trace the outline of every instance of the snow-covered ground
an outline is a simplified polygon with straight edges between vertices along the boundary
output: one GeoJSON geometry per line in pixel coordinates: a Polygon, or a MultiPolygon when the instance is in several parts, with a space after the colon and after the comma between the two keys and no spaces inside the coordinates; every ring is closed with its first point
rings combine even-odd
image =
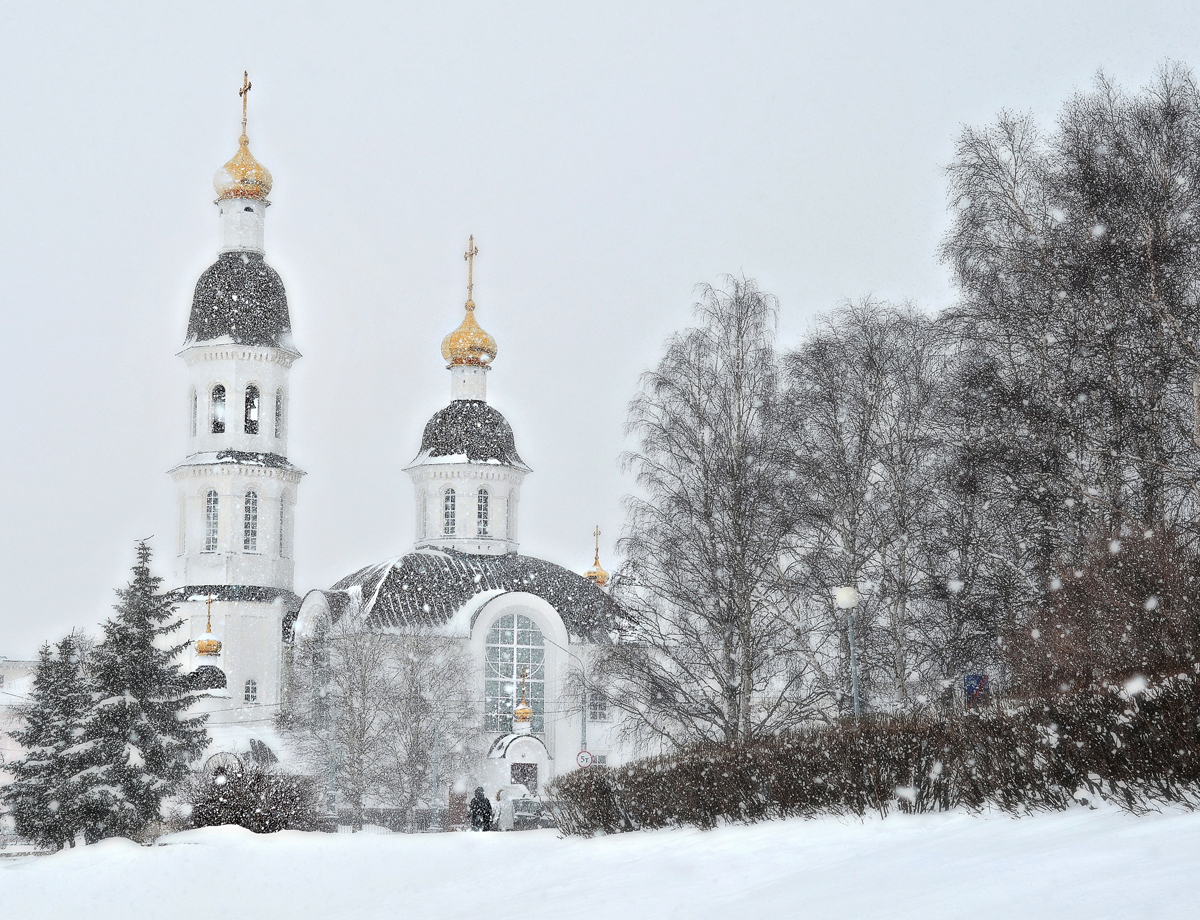
{"type": "Polygon", "coordinates": [[[0,916],[14,920],[86,918],[356,918],[473,918],[587,918],[863,918],[1194,918],[1200,915],[1200,814],[1172,812],[1141,817],[1082,809],[1015,820],[1004,816],[939,815],[865,820],[792,820],[711,831],[676,830],[589,839],[560,839],[552,832],[387,836],[284,833],[259,837],[238,828],[215,828],[175,835],[150,848],[119,840],[52,856],[0,859],[0,916]]]}

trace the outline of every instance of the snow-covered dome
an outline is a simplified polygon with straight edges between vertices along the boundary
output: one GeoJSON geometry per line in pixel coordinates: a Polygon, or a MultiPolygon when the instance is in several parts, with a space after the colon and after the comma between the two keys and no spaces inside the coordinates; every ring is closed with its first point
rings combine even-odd
{"type": "Polygon", "coordinates": [[[202,273],[196,285],[189,321],[187,337],[188,344],[226,338],[237,344],[279,347],[290,347],[291,334],[289,309],[285,289],[277,272],[266,263],[262,253],[250,251],[231,251],[221,253],[217,261],[202,273]]]}
{"type": "Polygon", "coordinates": [[[485,401],[461,399],[453,401],[434,415],[424,427],[419,455],[414,462],[419,464],[431,460],[453,458],[459,462],[494,463],[526,469],[516,450],[513,430],[502,414],[485,401]]]}
{"type": "Polygon", "coordinates": [[[544,560],[518,554],[486,555],[447,550],[422,549],[358,571],[321,593],[335,622],[360,598],[359,618],[368,628],[384,630],[417,626],[444,627],[468,633],[483,601],[508,592],[524,592],[540,597],[555,608],[569,634],[589,642],[609,643],[613,633],[623,632],[624,619],[617,603],[605,592],[579,574],[544,560]],[[469,622],[460,622],[465,611],[469,622]]]}

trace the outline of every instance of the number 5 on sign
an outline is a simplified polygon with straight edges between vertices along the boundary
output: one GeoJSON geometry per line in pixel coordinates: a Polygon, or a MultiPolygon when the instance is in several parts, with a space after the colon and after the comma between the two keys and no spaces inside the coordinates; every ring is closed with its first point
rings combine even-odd
{"type": "Polygon", "coordinates": [[[588,750],[581,750],[577,755],[577,765],[581,768],[586,768],[591,766],[593,762],[593,756],[588,750]]]}

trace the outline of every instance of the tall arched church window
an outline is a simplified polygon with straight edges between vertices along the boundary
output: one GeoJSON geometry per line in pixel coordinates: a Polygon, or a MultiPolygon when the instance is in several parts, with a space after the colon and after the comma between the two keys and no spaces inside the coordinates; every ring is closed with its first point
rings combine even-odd
{"type": "Polygon", "coordinates": [[[528,617],[517,614],[507,614],[495,620],[488,632],[486,641],[485,692],[485,730],[502,732],[511,730],[513,711],[521,699],[523,673],[525,677],[525,699],[533,712],[531,728],[534,733],[544,732],[545,723],[545,683],[544,639],[539,627],[528,617]]]}
{"type": "Polygon", "coordinates": [[[224,385],[218,384],[212,388],[210,410],[211,432],[215,434],[221,434],[225,432],[225,411],[226,391],[224,385]]]}
{"type": "Polygon", "coordinates": [[[260,403],[260,392],[256,385],[248,385],[245,391],[244,430],[245,434],[257,435],[259,431],[260,403]]]}
{"type": "Polygon", "coordinates": [[[254,553],[258,552],[258,498],[254,490],[246,493],[244,505],[243,552],[254,553]]]}
{"type": "Polygon", "coordinates": [[[420,494],[419,515],[418,525],[419,531],[418,538],[423,539],[429,535],[428,518],[428,496],[423,490],[420,494]]]}
{"type": "Polygon", "coordinates": [[[216,552],[218,548],[219,496],[215,490],[209,490],[206,497],[205,518],[205,533],[204,552],[216,552]]]}
{"type": "Polygon", "coordinates": [[[443,533],[446,535],[454,535],[456,532],[456,495],[455,490],[451,488],[446,490],[443,496],[443,533]]]}
{"type": "Polygon", "coordinates": [[[286,496],[280,498],[279,513],[279,550],[281,558],[287,558],[291,548],[286,543],[287,526],[286,525],[288,509],[286,496]]]}
{"type": "Polygon", "coordinates": [[[247,679],[244,685],[244,702],[250,704],[256,703],[258,695],[257,692],[257,683],[255,679],[247,679]]]}
{"type": "Polygon", "coordinates": [[[191,399],[190,412],[190,432],[192,437],[197,436],[198,412],[198,396],[196,391],[193,387],[190,394],[191,399]]]}
{"type": "Polygon", "coordinates": [[[479,536],[487,536],[489,533],[489,509],[490,496],[486,489],[481,488],[478,492],[477,501],[477,532],[479,536]]]}
{"type": "Polygon", "coordinates": [[[513,501],[511,495],[506,498],[505,515],[505,530],[507,539],[511,541],[514,539],[515,530],[513,516],[513,501]]]}
{"type": "Polygon", "coordinates": [[[281,439],[283,435],[283,391],[281,389],[276,391],[275,398],[274,435],[276,439],[281,439]]]}

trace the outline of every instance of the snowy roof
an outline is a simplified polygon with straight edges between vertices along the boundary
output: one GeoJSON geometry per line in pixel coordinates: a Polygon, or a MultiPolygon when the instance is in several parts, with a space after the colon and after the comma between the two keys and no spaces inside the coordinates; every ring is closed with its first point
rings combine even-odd
{"type": "Polygon", "coordinates": [[[280,454],[225,449],[227,450],[201,452],[190,455],[177,467],[225,464],[251,465],[302,472],[280,454]]]}
{"type": "Polygon", "coordinates": [[[301,599],[293,592],[285,588],[239,585],[189,585],[173,589],[168,593],[173,603],[191,602],[203,602],[211,595],[214,601],[232,601],[271,602],[281,600],[287,612],[298,610],[301,599]]]}
{"type": "Polygon", "coordinates": [[[187,334],[188,343],[205,342],[228,337],[235,344],[257,346],[290,347],[290,320],[285,290],[279,275],[266,263],[261,252],[222,252],[217,261],[202,273],[196,285],[187,334]]]}
{"type": "Polygon", "coordinates": [[[602,590],[578,574],[544,560],[517,554],[489,555],[464,553],[456,550],[424,549],[363,569],[336,583],[325,595],[335,621],[347,609],[351,594],[361,592],[363,622],[371,629],[385,629],[409,626],[469,627],[458,614],[467,607],[472,618],[484,604],[480,602],[507,592],[525,592],[539,596],[556,609],[571,636],[594,642],[608,642],[611,633],[622,630],[624,622],[619,605],[602,590]]]}
{"type": "Polygon", "coordinates": [[[414,463],[451,462],[494,463],[526,469],[516,450],[512,428],[500,412],[482,400],[454,400],[430,419],[423,432],[420,451],[414,463]]]}

